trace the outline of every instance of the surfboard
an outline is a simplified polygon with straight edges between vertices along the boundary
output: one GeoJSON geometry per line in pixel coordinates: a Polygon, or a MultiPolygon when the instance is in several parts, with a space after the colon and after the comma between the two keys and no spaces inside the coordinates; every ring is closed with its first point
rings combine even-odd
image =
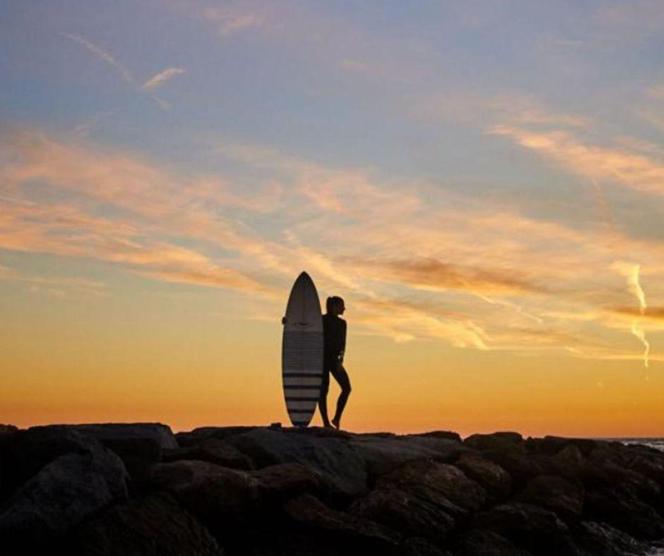
{"type": "Polygon", "coordinates": [[[313,281],[306,272],[302,272],[297,278],[292,288],[287,302],[286,313],[283,319],[282,364],[282,380],[287,411],[293,426],[306,427],[311,421],[319,399],[323,368],[323,327],[321,309],[318,294],[313,281]]]}

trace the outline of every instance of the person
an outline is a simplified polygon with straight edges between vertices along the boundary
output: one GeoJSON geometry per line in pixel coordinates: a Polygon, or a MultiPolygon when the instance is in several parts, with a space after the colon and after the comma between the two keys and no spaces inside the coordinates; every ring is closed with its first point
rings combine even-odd
{"type": "Polygon", "coordinates": [[[337,296],[327,297],[326,304],[326,313],[323,317],[324,341],[324,365],[319,404],[319,409],[324,426],[329,428],[333,425],[336,429],[340,428],[341,418],[351,390],[351,384],[347,373],[343,365],[343,360],[346,343],[346,332],[347,328],[346,321],[338,317],[345,312],[344,300],[337,296]],[[337,404],[335,414],[330,423],[327,410],[327,396],[329,388],[330,374],[335,378],[341,389],[337,404]]]}

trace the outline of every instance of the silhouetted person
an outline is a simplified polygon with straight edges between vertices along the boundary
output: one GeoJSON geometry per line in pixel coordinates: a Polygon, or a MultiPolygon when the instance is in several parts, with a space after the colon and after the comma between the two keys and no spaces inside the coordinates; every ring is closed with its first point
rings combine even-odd
{"type": "Polygon", "coordinates": [[[342,414],[351,391],[351,387],[348,375],[343,365],[343,360],[346,342],[346,321],[338,317],[346,310],[342,297],[333,296],[326,299],[326,313],[323,317],[324,341],[324,364],[323,377],[319,402],[319,408],[324,426],[340,428],[342,414]],[[327,410],[327,396],[329,388],[330,374],[335,378],[341,389],[337,404],[335,415],[330,423],[327,410]]]}

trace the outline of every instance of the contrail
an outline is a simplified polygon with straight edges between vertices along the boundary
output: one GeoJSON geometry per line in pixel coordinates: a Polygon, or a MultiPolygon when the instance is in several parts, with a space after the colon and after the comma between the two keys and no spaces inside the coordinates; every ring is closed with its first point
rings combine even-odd
{"type": "MultiPolygon", "coordinates": [[[[647,305],[645,294],[639,280],[640,264],[631,264],[623,262],[616,262],[611,266],[626,277],[628,286],[630,293],[634,294],[639,303],[639,313],[644,316],[647,305]]],[[[644,330],[640,327],[638,318],[635,318],[632,323],[631,330],[632,334],[643,344],[645,348],[643,358],[645,367],[649,367],[649,361],[650,345],[646,338],[644,330]]]]}
{"type": "Polygon", "coordinates": [[[142,85],[142,89],[147,91],[155,89],[163,84],[170,79],[176,76],[185,72],[183,68],[173,67],[165,70],[157,74],[152,77],[142,85]]]}
{"type": "Polygon", "coordinates": [[[96,56],[109,64],[117,70],[125,81],[133,84],[134,82],[133,78],[128,70],[118,62],[117,62],[113,56],[99,47],[82,37],[74,34],[66,33],[60,33],[64,36],[76,42],[86,48],[96,56]]]}

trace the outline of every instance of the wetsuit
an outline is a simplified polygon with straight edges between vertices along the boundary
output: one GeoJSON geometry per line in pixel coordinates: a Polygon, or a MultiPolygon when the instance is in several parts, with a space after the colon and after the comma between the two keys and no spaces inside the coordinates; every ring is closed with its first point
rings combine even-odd
{"type": "Polygon", "coordinates": [[[325,314],[323,317],[324,341],[324,363],[323,376],[321,388],[321,398],[325,398],[329,389],[329,375],[332,374],[339,384],[343,391],[350,391],[350,382],[347,374],[342,365],[346,344],[346,321],[335,315],[325,314]]]}

